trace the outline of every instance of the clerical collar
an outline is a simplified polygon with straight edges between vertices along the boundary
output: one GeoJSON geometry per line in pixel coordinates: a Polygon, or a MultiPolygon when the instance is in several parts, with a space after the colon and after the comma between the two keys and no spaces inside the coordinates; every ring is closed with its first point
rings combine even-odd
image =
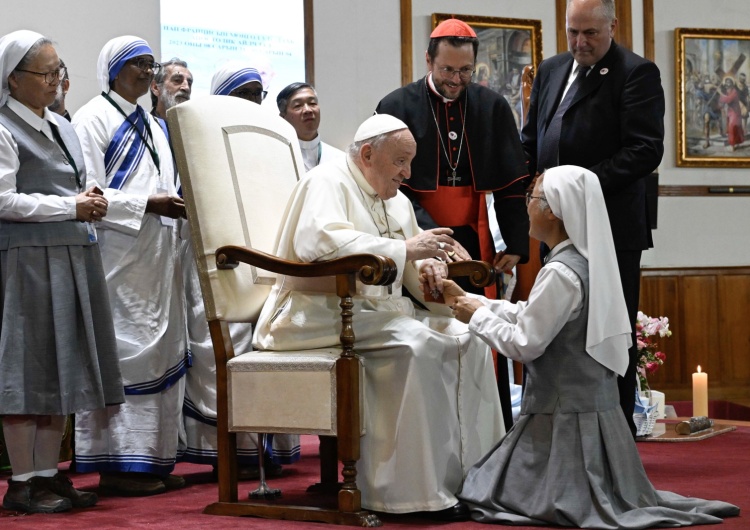
{"type": "Polygon", "coordinates": [[[307,141],[300,139],[299,140],[300,145],[302,149],[312,149],[317,148],[321,141],[319,134],[316,137],[309,141],[307,141]]]}
{"type": "Polygon", "coordinates": [[[466,89],[455,99],[450,99],[446,98],[441,94],[437,90],[434,84],[432,77],[432,73],[431,72],[427,74],[427,85],[430,90],[434,95],[442,100],[444,104],[451,103],[457,101],[466,89]]]}
{"type": "Polygon", "coordinates": [[[315,138],[309,141],[298,139],[300,146],[304,164],[305,166],[305,170],[308,171],[319,165],[322,155],[322,146],[320,137],[318,134],[315,138]]]}

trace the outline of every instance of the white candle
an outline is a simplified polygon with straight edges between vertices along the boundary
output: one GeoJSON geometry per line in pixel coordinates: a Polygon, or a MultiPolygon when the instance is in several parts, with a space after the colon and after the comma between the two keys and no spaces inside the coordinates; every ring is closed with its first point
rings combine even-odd
{"type": "Polygon", "coordinates": [[[700,364],[697,367],[697,372],[692,374],[693,390],[693,416],[708,416],[708,402],[707,379],[707,373],[701,371],[700,364]]]}

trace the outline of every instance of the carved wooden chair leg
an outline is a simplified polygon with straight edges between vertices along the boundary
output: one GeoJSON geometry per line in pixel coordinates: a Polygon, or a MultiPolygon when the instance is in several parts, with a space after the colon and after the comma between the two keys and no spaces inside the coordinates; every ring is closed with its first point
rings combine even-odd
{"type": "Polygon", "coordinates": [[[270,499],[280,497],[281,495],[281,490],[277,489],[269,488],[265,480],[264,457],[265,448],[267,437],[267,433],[258,433],[258,454],[259,476],[259,485],[257,489],[249,493],[249,498],[255,499],[262,498],[270,499]]]}

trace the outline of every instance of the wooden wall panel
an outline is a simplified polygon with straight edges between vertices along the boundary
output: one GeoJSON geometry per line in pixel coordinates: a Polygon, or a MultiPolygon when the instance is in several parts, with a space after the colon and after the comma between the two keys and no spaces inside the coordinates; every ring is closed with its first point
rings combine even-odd
{"type": "Polygon", "coordinates": [[[715,276],[687,276],[682,278],[682,318],[683,324],[680,328],[686,347],[683,355],[689,375],[696,370],[697,366],[701,365],[703,372],[717,373],[719,369],[719,363],[714,352],[717,350],[719,337],[717,331],[718,320],[717,309],[717,280],[715,276]]]}
{"type": "Polygon", "coordinates": [[[699,363],[709,375],[709,398],[725,399],[750,405],[750,326],[748,322],[750,315],[750,266],[706,269],[647,269],[642,271],[640,310],[651,316],[668,316],[673,336],[659,341],[660,348],[667,356],[667,360],[657,373],[649,377],[651,387],[665,392],[668,401],[690,400],[692,393],[692,374],[699,363]]]}
{"type": "Polygon", "coordinates": [[[720,308],[718,329],[728,331],[720,334],[716,355],[722,360],[721,371],[725,375],[724,379],[729,383],[743,385],[750,385],[750,285],[747,277],[741,276],[727,276],[719,278],[719,294],[720,308]],[[724,352],[736,352],[745,354],[731,355],[725,355],[724,352]]]}
{"type": "MultiPolygon", "coordinates": [[[[675,322],[680,320],[679,315],[680,303],[678,295],[679,291],[678,278],[674,277],[644,277],[642,280],[640,309],[649,316],[667,316],[670,320],[670,329],[674,328],[675,322]]],[[[671,384],[684,383],[683,360],[679,354],[682,350],[681,335],[673,332],[672,337],[658,340],[659,349],[667,355],[667,360],[656,374],[649,376],[649,382],[655,388],[662,389],[671,384]]]]}

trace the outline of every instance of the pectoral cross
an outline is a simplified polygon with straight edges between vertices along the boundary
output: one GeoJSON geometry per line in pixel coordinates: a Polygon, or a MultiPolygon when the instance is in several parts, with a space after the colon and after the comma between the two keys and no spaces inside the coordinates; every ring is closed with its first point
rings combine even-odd
{"type": "Polygon", "coordinates": [[[452,169],[452,174],[448,179],[449,184],[453,186],[455,186],[457,181],[461,181],[461,177],[457,177],[455,168],[452,169]]]}

